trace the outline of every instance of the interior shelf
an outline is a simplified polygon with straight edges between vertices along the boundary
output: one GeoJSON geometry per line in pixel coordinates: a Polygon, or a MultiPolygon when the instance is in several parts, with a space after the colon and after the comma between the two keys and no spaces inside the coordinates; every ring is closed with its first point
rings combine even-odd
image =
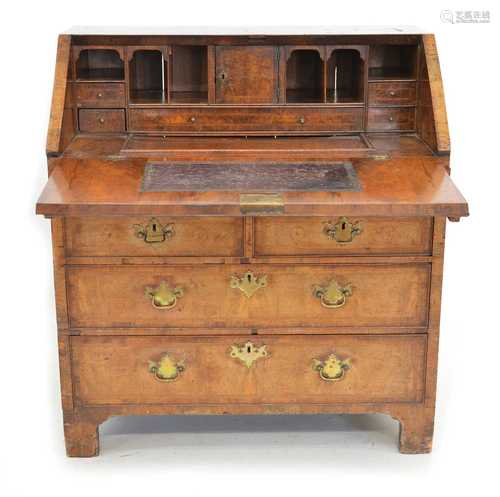
{"type": "Polygon", "coordinates": [[[130,99],[131,103],[166,103],[168,100],[168,88],[167,67],[168,63],[164,56],[163,49],[140,49],[135,51],[130,62],[130,99]]]}
{"type": "Polygon", "coordinates": [[[171,103],[208,103],[208,79],[207,56],[207,46],[173,46],[171,58],[171,76],[170,99],[171,103]]]}
{"type": "Polygon", "coordinates": [[[352,49],[334,49],[327,61],[327,103],[362,103],[364,99],[364,63],[358,50],[352,49]]]}
{"type": "Polygon", "coordinates": [[[124,79],[124,64],[118,52],[112,49],[85,49],[80,51],[76,64],[76,79],[81,80],[112,81],[124,79]]]}
{"type": "Polygon", "coordinates": [[[315,49],[298,49],[292,51],[286,65],[286,103],[319,103],[324,102],[324,89],[323,78],[324,64],[319,51],[315,49]]]}
{"type": "Polygon", "coordinates": [[[413,45],[373,45],[370,49],[369,80],[396,79],[414,79],[416,74],[417,46],[413,45]]]}

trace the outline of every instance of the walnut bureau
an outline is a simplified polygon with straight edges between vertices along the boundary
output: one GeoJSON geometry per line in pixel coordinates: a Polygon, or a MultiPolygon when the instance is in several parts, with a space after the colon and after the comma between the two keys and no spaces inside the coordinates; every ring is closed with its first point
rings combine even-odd
{"type": "Polygon", "coordinates": [[[450,148],[442,84],[434,36],[397,29],[351,33],[334,29],[312,32],[192,32],[181,31],[113,33],[90,29],[60,35],[47,145],[49,178],[37,204],[37,212],[51,219],[62,403],[67,455],[83,457],[99,454],[98,426],[110,417],[124,415],[217,414],[384,413],[400,422],[399,449],[405,454],[431,451],[435,405],[441,290],[446,219],[456,221],[468,214],[468,206],[450,178],[450,148]]]}

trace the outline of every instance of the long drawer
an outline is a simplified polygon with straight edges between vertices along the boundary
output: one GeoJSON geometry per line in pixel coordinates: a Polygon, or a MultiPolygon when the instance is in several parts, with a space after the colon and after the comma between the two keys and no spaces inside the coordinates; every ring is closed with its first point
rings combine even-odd
{"type": "Polygon", "coordinates": [[[143,108],[134,108],[129,110],[129,131],[136,132],[146,131],[151,132],[202,132],[248,132],[271,131],[282,132],[291,131],[295,132],[306,131],[362,131],[363,121],[363,108],[283,108],[275,107],[238,109],[240,108],[201,108],[173,108],[165,109],[143,108]]]}
{"type": "Polygon", "coordinates": [[[427,325],[430,265],[426,263],[413,264],[361,265],[266,265],[140,266],[71,266],[67,268],[67,288],[71,327],[151,327],[160,328],[191,327],[241,327],[262,328],[328,326],[363,327],[373,326],[396,327],[423,327],[427,325]]]}
{"type": "Polygon", "coordinates": [[[305,255],[378,255],[430,254],[432,248],[432,235],[433,223],[432,218],[353,218],[340,217],[336,218],[257,217],[254,222],[255,240],[255,252],[256,256],[305,255]]]}
{"type": "Polygon", "coordinates": [[[222,217],[218,218],[201,217],[195,218],[158,218],[154,217],[130,218],[86,218],[66,218],[65,223],[66,251],[68,256],[78,257],[101,256],[205,256],[243,256],[243,218],[222,217]]]}
{"type": "Polygon", "coordinates": [[[314,403],[323,404],[377,402],[417,402],[422,399],[424,387],[424,371],[426,339],[424,335],[358,336],[254,337],[248,343],[248,337],[175,338],[161,337],[71,337],[72,366],[76,400],[80,405],[159,404],[198,404],[249,403],[286,404],[314,403]]]}

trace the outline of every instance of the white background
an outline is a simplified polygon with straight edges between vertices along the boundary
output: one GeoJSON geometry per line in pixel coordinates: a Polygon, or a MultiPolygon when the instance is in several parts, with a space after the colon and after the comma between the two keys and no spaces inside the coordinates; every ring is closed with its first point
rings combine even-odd
{"type": "Polygon", "coordinates": [[[500,229],[499,194],[499,26],[493,2],[398,2],[314,1],[297,2],[192,0],[180,2],[66,0],[62,2],[4,2],[2,6],[0,67],[1,211],[1,325],[0,494],[5,496],[62,495],[194,495],[330,495],[372,496],[461,494],[498,495],[498,435],[500,364],[498,233],[500,229]],[[452,175],[470,204],[471,217],[448,226],[434,451],[431,455],[405,456],[397,453],[397,423],[383,416],[350,416],[242,418],[120,418],[102,426],[102,456],[92,459],[65,458],[60,407],[49,222],[34,215],[34,205],[47,176],[44,149],[55,61],[57,34],[74,25],[417,25],[436,33],[445,88],[452,145],[452,175]],[[490,10],[493,23],[480,25],[445,24],[439,19],[442,10],[490,10]]]}

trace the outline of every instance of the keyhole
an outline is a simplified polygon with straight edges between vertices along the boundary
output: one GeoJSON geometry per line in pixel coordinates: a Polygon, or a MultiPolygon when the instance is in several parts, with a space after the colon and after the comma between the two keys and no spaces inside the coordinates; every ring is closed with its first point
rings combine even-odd
{"type": "Polygon", "coordinates": [[[220,77],[223,81],[226,77],[226,73],[222,72],[220,75],[220,77]]]}
{"type": "Polygon", "coordinates": [[[249,346],[247,346],[247,353],[251,353],[251,347],[249,346]]]}
{"type": "Polygon", "coordinates": [[[346,224],[344,221],[341,226],[341,229],[344,230],[346,229],[346,224]]]}
{"type": "Polygon", "coordinates": [[[248,273],[247,278],[247,279],[250,284],[251,280],[251,275],[249,274],[248,273]]]}
{"type": "Polygon", "coordinates": [[[157,230],[157,225],[155,224],[152,225],[152,229],[155,233],[157,230]]]}

